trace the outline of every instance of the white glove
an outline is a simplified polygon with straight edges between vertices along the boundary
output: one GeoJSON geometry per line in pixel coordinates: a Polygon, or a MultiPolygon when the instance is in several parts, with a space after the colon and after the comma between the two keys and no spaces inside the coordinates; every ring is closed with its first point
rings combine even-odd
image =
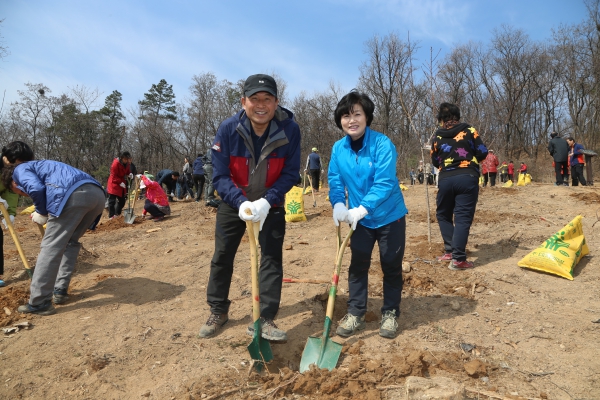
{"type": "Polygon", "coordinates": [[[253,220],[257,214],[257,212],[253,204],[254,203],[249,201],[245,201],[240,205],[239,210],[239,217],[244,221],[253,221],[253,220]],[[248,209],[250,210],[250,214],[247,214],[246,211],[248,209]]]}
{"type": "Polygon", "coordinates": [[[348,215],[347,222],[351,224],[352,226],[352,230],[355,230],[358,222],[368,214],[368,212],[361,204],[359,207],[353,208],[349,210],[348,211],[348,215]]]}
{"type": "Polygon", "coordinates": [[[0,199],[0,203],[2,203],[7,210],[8,208],[8,204],[6,200],[4,200],[1,196],[0,199]]]}
{"type": "Polygon", "coordinates": [[[133,179],[134,176],[133,173],[131,173],[128,175],[129,179],[133,179]]]}
{"type": "Polygon", "coordinates": [[[142,175],[140,174],[139,174],[135,176],[139,179],[141,179],[142,175]]]}
{"type": "Polygon", "coordinates": [[[255,206],[256,216],[253,220],[253,222],[260,222],[260,230],[262,230],[263,225],[268,215],[271,206],[265,198],[262,198],[251,203],[255,206]]]}
{"type": "Polygon", "coordinates": [[[339,223],[347,221],[348,217],[348,210],[346,206],[342,203],[337,203],[334,205],[333,212],[333,216],[334,224],[339,227],[339,223]]]}
{"type": "Polygon", "coordinates": [[[119,184],[119,186],[125,189],[126,189],[126,184],[123,182],[119,184]]]}
{"type": "Polygon", "coordinates": [[[47,215],[42,215],[34,211],[31,215],[31,219],[36,223],[40,225],[43,225],[47,223],[48,217],[47,215]]]}
{"type": "MultiPolygon", "coordinates": [[[[2,217],[2,222],[5,230],[6,229],[8,228],[8,227],[5,219],[3,218],[2,217]]],[[[9,215],[11,223],[12,224],[14,225],[14,221],[15,217],[13,215],[9,215]]]]}

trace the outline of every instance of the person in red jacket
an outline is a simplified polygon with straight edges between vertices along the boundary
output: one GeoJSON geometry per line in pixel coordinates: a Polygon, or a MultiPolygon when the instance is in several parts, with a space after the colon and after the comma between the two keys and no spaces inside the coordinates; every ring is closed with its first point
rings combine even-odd
{"type": "Polygon", "coordinates": [[[527,174],[527,165],[523,162],[521,162],[519,172],[519,174],[527,174]]]}
{"type": "Polygon", "coordinates": [[[126,182],[127,178],[132,179],[133,175],[130,170],[130,166],[132,159],[130,152],[124,151],[119,157],[114,159],[110,171],[110,175],[108,180],[107,189],[109,196],[108,205],[109,203],[109,218],[111,219],[116,216],[120,216],[123,207],[125,203],[127,191],[127,186],[126,182]]]}
{"type": "Polygon", "coordinates": [[[499,164],[498,158],[495,155],[493,150],[489,150],[488,154],[486,158],[482,163],[482,171],[484,179],[483,187],[487,186],[488,180],[490,180],[490,186],[494,188],[497,174],[497,167],[499,164]]]}
{"type": "Polygon", "coordinates": [[[514,165],[513,161],[510,161],[508,165],[508,179],[512,181],[514,181],[514,165]]]}

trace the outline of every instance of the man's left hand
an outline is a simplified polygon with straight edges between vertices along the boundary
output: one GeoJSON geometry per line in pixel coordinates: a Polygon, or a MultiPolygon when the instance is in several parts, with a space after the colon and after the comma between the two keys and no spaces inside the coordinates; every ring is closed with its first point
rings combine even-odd
{"type": "Polygon", "coordinates": [[[31,215],[31,219],[36,223],[40,225],[43,225],[47,223],[48,217],[47,215],[42,215],[34,211],[31,215]]]}
{"type": "Polygon", "coordinates": [[[257,200],[252,203],[256,211],[256,215],[252,222],[260,222],[260,230],[262,230],[263,225],[268,215],[271,206],[265,198],[260,198],[262,199],[257,200]]]}

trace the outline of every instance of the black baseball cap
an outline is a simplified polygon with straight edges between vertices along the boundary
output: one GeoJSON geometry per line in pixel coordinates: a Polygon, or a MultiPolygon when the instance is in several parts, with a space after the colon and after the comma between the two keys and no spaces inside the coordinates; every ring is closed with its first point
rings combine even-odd
{"type": "Polygon", "coordinates": [[[275,80],[271,76],[264,74],[256,74],[248,77],[245,82],[243,90],[244,92],[244,96],[247,97],[251,96],[259,92],[267,92],[276,97],[277,99],[277,86],[275,80]]]}

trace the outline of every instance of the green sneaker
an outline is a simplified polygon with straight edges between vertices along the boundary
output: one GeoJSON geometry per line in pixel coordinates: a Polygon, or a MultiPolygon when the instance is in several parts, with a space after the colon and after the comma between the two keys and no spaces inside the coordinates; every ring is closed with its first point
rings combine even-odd
{"type": "Polygon", "coordinates": [[[336,334],[343,337],[349,337],[355,333],[359,330],[365,329],[366,325],[364,316],[359,317],[351,314],[346,314],[340,322],[336,331],[336,334]]]}
{"type": "Polygon", "coordinates": [[[380,329],[379,334],[383,337],[392,339],[395,338],[398,329],[398,325],[397,321],[396,312],[395,310],[388,310],[383,313],[382,318],[380,325],[380,329]]]}
{"type": "Polygon", "coordinates": [[[198,336],[201,338],[208,338],[215,335],[218,329],[222,327],[228,320],[228,314],[217,314],[211,313],[207,321],[201,328],[198,336]]]}
{"type": "Polygon", "coordinates": [[[20,313],[28,313],[40,315],[45,316],[52,315],[56,313],[56,309],[54,307],[51,302],[47,302],[39,306],[33,306],[28,303],[24,305],[19,306],[16,310],[20,313]]]}

